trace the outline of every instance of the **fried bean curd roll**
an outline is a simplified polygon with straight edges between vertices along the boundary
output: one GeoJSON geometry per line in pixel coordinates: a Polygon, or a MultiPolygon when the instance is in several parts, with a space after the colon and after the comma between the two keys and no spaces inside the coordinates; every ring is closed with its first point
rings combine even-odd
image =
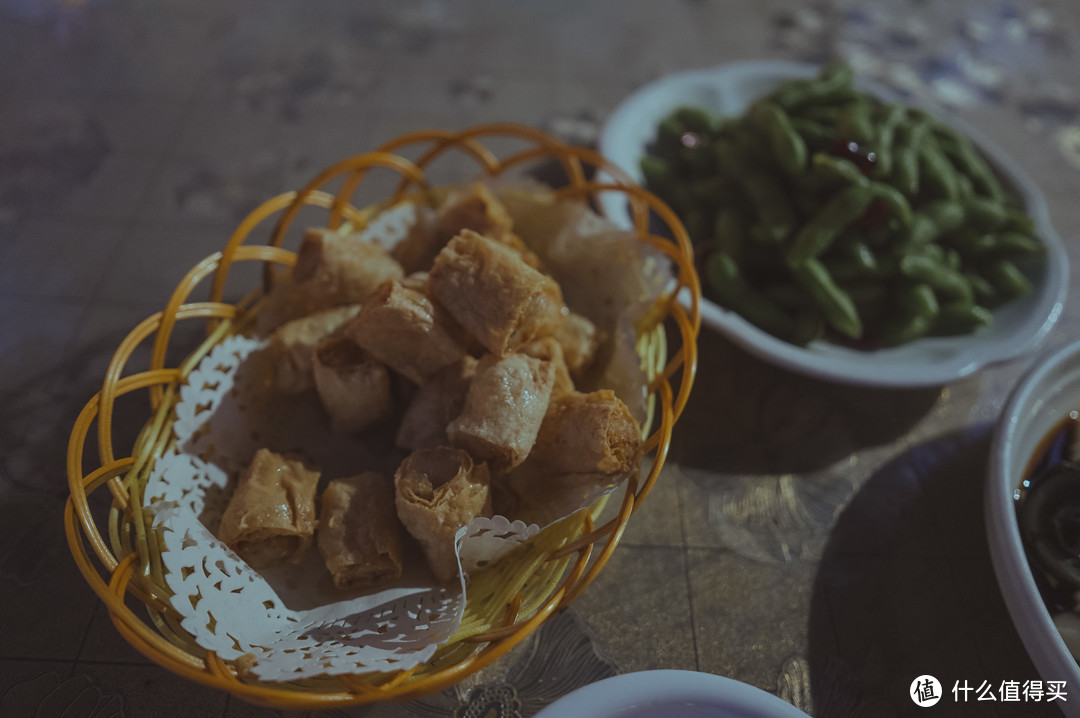
{"type": "Polygon", "coordinates": [[[400,264],[377,242],[361,239],[359,234],[343,235],[333,230],[312,227],[304,234],[291,275],[299,285],[324,298],[328,305],[363,302],[386,280],[402,278],[405,273],[400,264]]]}
{"type": "Polygon", "coordinates": [[[554,369],[554,377],[551,394],[551,401],[564,394],[574,392],[575,386],[568,367],[563,347],[555,337],[550,336],[530,342],[520,348],[519,353],[551,363],[554,369]]]}
{"type": "Polygon", "coordinates": [[[393,393],[390,373],[386,366],[376,360],[348,337],[333,337],[320,344],[315,353],[313,364],[314,383],[323,405],[330,417],[333,429],[338,433],[359,433],[369,428],[391,413],[393,406],[393,393]]]}
{"type": "Polygon", "coordinates": [[[321,496],[317,545],[336,587],[343,589],[376,586],[400,578],[403,568],[401,526],[397,517],[393,484],[379,473],[368,472],[359,475],[331,481],[321,496]]]}
{"type": "Polygon", "coordinates": [[[396,245],[392,253],[408,272],[424,271],[430,268],[435,257],[454,236],[466,229],[473,230],[517,251],[530,266],[539,267],[539,260],[512,231],[512,220],[505,208],[484,184],[478,182],[449,193],[432,219],[425,219],[403,240],[396,245]]]}
{"type": "Polygon", "coordinates": [[[499,473],[522,463],[532,448],[547,409],[555,379],[555,367],[549,362],[521,354],[514,354],[501,358],[489,354],[481,358],[467,393],[462,413],[446,428],[451,446],[467,450],[474,458],[487,462],[494,473],[499,473]]]}
{"type": "Polygon", "coordinates": [[[285,323],[270,335],[270,354],[274,363],[274,382],[277,389],[284,393],[299,393],[314,386],[313,363],[316,349],[320,343],[340,328],[358,313],[361,305],[353,304],[329,309],[285,323]]]}
{"type": "Polygon", "coordinates": [[[640,430],[629,409],[611,390],[604,389],[589,393],[572,392],[553,400],[541,425],[530,458],[530,462],[554,474],[580,473],[624,476],[637,469],[640,459],[640,430]]]}
{"type": "Polygon", "coordinates": [[[640,463],[641,434],[628,408],[609,389],[588,393],[575,392],[553,399],[528,459],[500,480],[495,488],[495,511],[509,518],[545,525],[589,504],[605,491],[637,471],[640,463]]]}
{"type": "Polygon", "coordinates": [[[452,317],[422,292],[404,287],[399,282],[389,281],[381,285],[365,304],[357,316],[344,327],[345,334],[383,363],[416,384],[422,384],[438,370],[461,359],[466,353],[462,331],[452,317]]]}
{"type": "Polygon", "coordinates": [[[469,386],[478,362],[474,357],[465,356],[461,360],[441,369],[417,390],[403,416],[396,438],[397,446],[411,450],[425,449],[448,445],[447,427],[462,411],[469,386]]]}
{"type": "Polygon", "coordinates": [[[395,474],[395,500],[398,517],[407,530],[421,545],[429,566],[439,581],[448,582],[458,574],[454,542],[456,532],[477,516],[491,516],[490,477],[487,465],[474,462],[467,452],[446,447],[416,451],[404,460],[395,474]]]}
{"type": "Polygon", "coordinates": [[[256,322],[260,334],[267,334],[288,321],[339,305],[359,303],[365,300],[380,283],[388,279],[398,279],[404,277],[404,270],[379,243],[361,239],[359,234],[343,235],[330,229],[312,228],[305,233],[298,251],[296,264],[286,272],[279,272],[256,322]]]}
{"type": "Polygon", "coordinates": [[[550,333],[556,324],[564,315],[565,308],[559,286],[552,278],[528,266],[517,253],[479,234],[466,230],[452,239],[436,258],[428,279],[428,290],[431,297],[447,309],[455,319],[491,353],[503,356],[533,339],[550,333]]]}
{"type": "Polygon", "coordinates": [[[572,377],[580,382],[592,363],[603,340],[603,335],[591,321],[582,315],[569,310],[553,327],[553,335],[563,349],[563,357],[572,377]]]}
{"type": "Polygon", "coordinates": [[[310,468],[298,457],[279,454],[264,448],[256,453],[252,462],[241,475],[237,486],[220,521],[217,536],[256,570],[283,563],[298,562],[313,539],[316,518],[315,499],[320,472],[310,468]]]}

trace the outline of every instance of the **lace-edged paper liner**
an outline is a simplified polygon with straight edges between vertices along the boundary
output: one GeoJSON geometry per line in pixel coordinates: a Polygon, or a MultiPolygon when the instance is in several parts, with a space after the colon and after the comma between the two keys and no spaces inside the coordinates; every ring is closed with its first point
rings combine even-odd
{"type": "MultiPolygon", "coordinates": [[[[435,585],[419,554],[409,562],[414,568],[392,587],[365,595],[352,595],[334,588],[317,549],[312,546],[301,563],[256,572],[212,534],[227,503],[228,484],[259,446],[300,445],[332,464],[364,458],[351,437],[339,438],[326,433],[327,420],[311,414],[320,407],[302,402],[278,412],[250,400],[251,393],[240,388],[251,360],[264,343],[240,336],[226,339],[203,360],[182,389],[174,428],[178,449],[158,459],[146,491],[163,543],[162,559],[173,607],[183,616],[181,624],[200,645],[231,661],[249,652],[257,658],[251,674],[263,680],[290,680],[321,675],[405,669],[426,661],[459,626],[465,605],[465,579],[457,590],[435,585]]],[[[540,531],[538,526],[498,517],[476,519],[459,531],[455,541],[462,575],[494,561],[540,531]]]]}
{"type": "MultiPolygon", "coordinates": [[[[212,534],[229,500],[230,484],[261,447],[284,453],[301,448],[327,479],[373,470],[393,476],[399,457],[385,447],[394,445],[392,433],[363,438],[334,434],[313,391],[286,400],[265,389],[264,340],[238,336],[224,340],[205,357],[181,389],[174,425],[177,447],[157,460],[144,495],[162,539],[162,561],[181,623],[199,645],[230,661],[252,653],[256,660],[249,672],[260,680],[283,681],[326,675],[407,669],[426,661],[458,629],[465,609],[468,573],[496,561],[540,531],[539,526],[501,517],[475,519],[456,533],[460,586],[437,586],[421,555],[407,556],[405,576],[376,593],[351,593],[336,589],[314,545],[300,563],[256,572],[212,534]]],[[[505,188],[500,193],[525,231],[536,216],[546,219],[536,231],[554,239],[538,250],[562,284],[579,285],[580,307],[624,307],[618,315],[589,317],[621,339],[603,374],[604,385],[613,388],[641,420],[644,404],[644,376],[633,348],[632,319],[660,295],[671,274],[659,253],[647,254],[634,235],[618,231],[578,204],[556,203],[540,192],[505,188]]],[[[390,247],[408,233],[420,210],[408,204],[388,209],[365,228],[364,236],[390,247]]],[[[587,498],[591,501],[616,487],[610,486],[587,498]]]]}

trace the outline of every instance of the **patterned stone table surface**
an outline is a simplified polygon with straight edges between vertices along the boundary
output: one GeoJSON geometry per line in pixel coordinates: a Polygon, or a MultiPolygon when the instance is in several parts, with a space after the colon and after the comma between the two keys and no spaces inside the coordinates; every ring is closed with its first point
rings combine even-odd
{"type": "MultiPolygon", "coordinates": [[[[673,71],[744,59],[848,60],[861,72],[951,109],[1001,146],[1040,184],[1072,261],[1072,297],[1043,349],[1057,347],[1080,332],[1080,249],[1080,7],[1070,0],[853,0],[489,1],[217,0],[0,0],[0,597],[0,716],[283,716],[188,682],[148,661],[124,642],[71,560],[62,531],[66,439],[76,413],[99,385],[113,348],[136,322],[160,308],[185,269],[221,246],[235,221],[261,200],[301,184],[323,165],[415,129],[460,128],[487,121],[520,121],[588,145],[617,101],[641,85],[673,71]]],[[[1038,679],[1007,613],[992,571],[981,514],[990,431],[1009,390],[1033,358],[1021,358],[931,391],[874,391],[815,382],[766,365],[713,334],[702,334],[698,383],[674,438],[671,460],[604,572],[572,608],[484,673],[445,693],[411,704],[326,712],[325,716],[526,716],[573,688],[618,673],[660,668],[697,670],[727,676],[775,693],[818,717],[918,715],[907,686],[920,673],[977,685],[1038,679]]],[[[1054,716],[1053,704],[956,702],[948,715],[1054,716]]]]}

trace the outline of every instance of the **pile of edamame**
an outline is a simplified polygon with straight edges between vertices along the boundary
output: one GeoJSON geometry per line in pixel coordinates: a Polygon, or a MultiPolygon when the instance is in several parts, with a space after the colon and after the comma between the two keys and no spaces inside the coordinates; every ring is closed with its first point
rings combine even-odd
{"type": "Polygon", "coordinates": [[[715,116],[699,108],[681,107],[661,122],[649,154],[640,162],[647,187],[670,205],[682,219],[696,247],[708,296],[777,337],[802,346],[823,336],[867,349],[904,344],[926,335],[956,335],[975,331],[992,323],[991,309],[1032,289],[1022,268],[1043,260],[1044,245],[1033,236],[1033,222],[1011,198],[969,139],[920,110],[885,102],[854,88],[848,65],[828,65],[815,77],[789,80],[758,100],[739,118],[715,116]]]}

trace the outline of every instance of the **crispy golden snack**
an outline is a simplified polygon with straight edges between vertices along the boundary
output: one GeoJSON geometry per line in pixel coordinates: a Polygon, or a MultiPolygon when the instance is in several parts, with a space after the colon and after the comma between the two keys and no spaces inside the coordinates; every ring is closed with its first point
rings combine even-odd
{"type": "Polygon", "coordinates": [[[438,370],[461,359],[466,353],[461,329],[450,315],[420,291],[404,287],[400,282],[389,281],[382,284],[368,300],[356,317],[343,328],[344,333],[380,361],[416,384],[422,384],[438,370]]]}
{"type": "Polygon", "coordinates": [[[287,321],[335,306],[364,302],[383,281],[403,278],[404,270],[379,243],[362,239],[358,234],[343,235],[327,228],[311,228],[305,233],[297,254],[297,261],[290,271],[278,277],[258,318],[259,332],[269,332],[287,321]]]}
{"type": "Polygon", "coordinates": [[[467,450],[472,457],[488,463],[493,472],[502,472],[522,463],[532,448],[548,407],[556,372],[552,363],[522,354],[514,354],[501,358],[488,354],[480,359],[466,395],[462,413],[446,428],[451,446],[467,450]]]}
{"type": "Polygon", "coordinates": [[[360,433],[390,414],[393,409],[393,396],[390,372],[387,367],[373,358],[357,344],[347,337],[333,337],[324,341],[316,350],[313,362],[313,373],[316,389],[324,407],[331,418],[334,431],[340,433],[360,433]]]}
{"type": "Polygon", "coordinates": [[[417,390],[404,414],[396,436],[396,446],[411,450],[425,449],[448,445],[447,427],[462,411],[471,380],[475,373],[477,361],[474,357],[465,356],[461,360],[441,369],[417,390]]]}
{"type": "Polygon", "coordinates": [[[395,499],[398,516],[405,528],[420,543],[430,568],[440,582],[451,581],[459,573],[455,550],[455,533],[477,516],[490,516],[491,510],[489,470],[485,464],[474,462],[466,451],[445,447],[416,451],[403,461],[395,475],[395,499]]]}
{"type": "Polygon", "coordinates": [[[596,357],[604,336],[591,321],[580,314],[570,311],[562,316],[552,329],[553,336],[562,348],[564,361],[572,377],[580,383],[596,357]]]}
{"type": "Polygon", "coordinates": [[[277,390],[286,393],[298,393],[314,387],[313,364],[316,348],[322,342],[356,315],[360,309],[360,304],[350,304],[325,310],[287,322],[274,331],[269,338],[269,349],[274,367],[274,383],[277,390]]]}
{"type": "Polygon", "coordinates": [[[509,473],[499,477],[495,487],[495,509],[507,517],[543,525],[590,503],[603,492],[625,479],[639,469],[641,449],[640,431],[628,408],[608,389],[589,393],[573,392],[553,399],[538,433],[537,439],[527,460],[509,473]]]}
{"type": "Polygon", "coordinates": [[[447,309],[453,317],[491,353],[503,356],[531,340],[552,333],[554,327],[564,315],[565,308],[559,286],[552,278],[528,266],[516,252],[472,231],[466,230],[451,240],[436,258],[428,277],[428,290],[431,297],[447,309]]]}
{"type": "Polygon", "coordinates": [[[343,589],[378,585],[400,578],[403,568],[401,526],[396,514],[394,490],[390,481],[377,473],[369,472],[331,481],[321,496],[317,545],[336,586],[343,589]]]}
{"type": "Polygon", "coordinates": [[[220,521],[217,536],[254,568],[259,569],[287,562],[297,563],[312,541],[316,522],[315,499],[320,472],[309,468],[299,458],[281,455],[264,448],[257,452],[252,462],[241,475],[238,484],[220,521]]]}
{"type": "Polygon", "coordinates": [[[549,362],[554,369],[554,377],[551,394],[552,400],[561,395],[575,391],[575,385],[565,358],[563,346],[552,335],[541,339],[537,339],[522,346],[519,351],[522,354],[549,362]]]}
{"type": "Polygon", "coordinates": [[[511,218],[504,207],[483,183],[477,182],[449,193],[432,220],[420,214],[420,221],[406,237],[394,247],[392,254],[408,272],[426,271],[430,268],[435,257],[450,240],[464,229],[473,230],[511,248],[520,254],[525,262],[534,267],[539,267],[539,260],[513,231],[511,218]]]}

